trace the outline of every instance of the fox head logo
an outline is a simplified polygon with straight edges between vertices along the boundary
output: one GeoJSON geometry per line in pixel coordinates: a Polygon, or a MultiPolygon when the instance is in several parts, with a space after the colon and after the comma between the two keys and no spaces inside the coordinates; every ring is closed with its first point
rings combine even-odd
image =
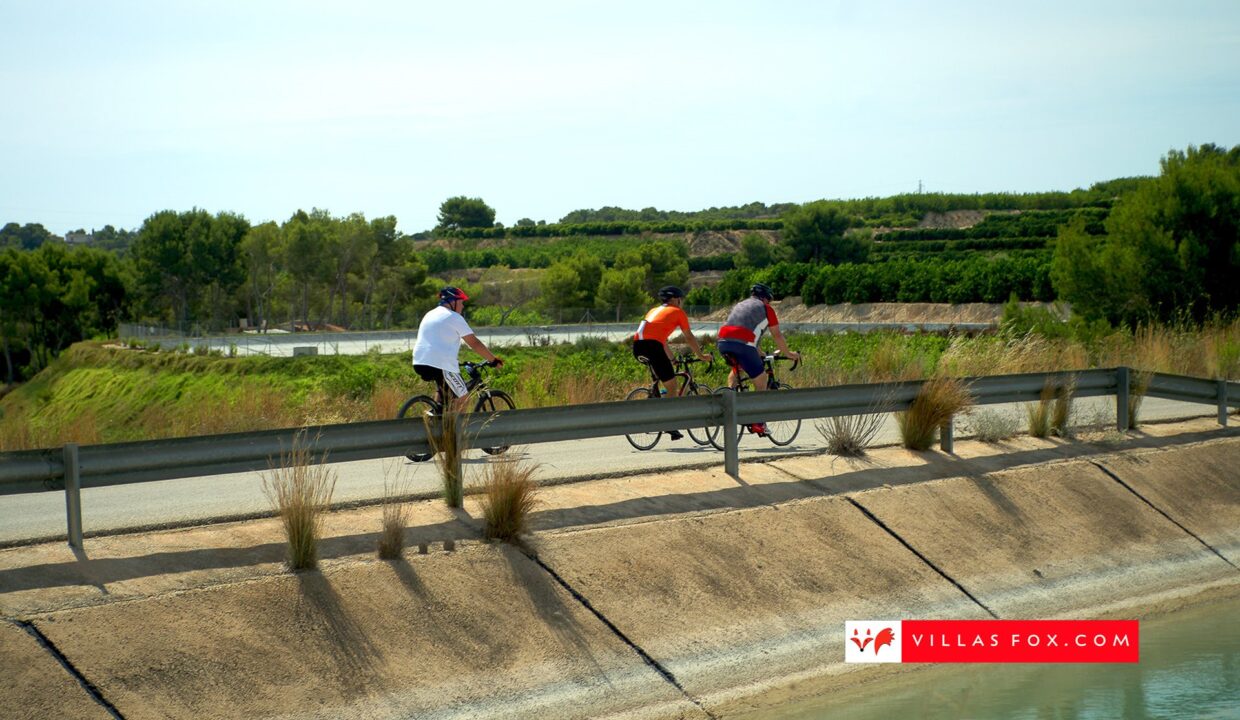
{"type": "Polygon", "coordinates": [[[870,643],[874,642],[873,649],[876,656],[880,648],[892,645],[894,638],[893,631],[889,628],[884,628],[878,632],[876,636],[871,637],[871,631],[867,629],[865,638],[860,637],[856,629],[854,628],[853,637],[849,638],[863,653],[870,643]]]}

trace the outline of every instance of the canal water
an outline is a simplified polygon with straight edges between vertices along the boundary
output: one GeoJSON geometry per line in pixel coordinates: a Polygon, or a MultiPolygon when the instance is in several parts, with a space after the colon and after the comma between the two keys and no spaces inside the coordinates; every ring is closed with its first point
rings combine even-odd
{"type": "Polygon", "coordinates": [[[1240,599],[1199,606],[1141,624],[1140,663],[1133,665],[1046,664],[1038,665],[951,665],[933,666],[849,691],[748,714],[728,717],[746,720],[890,719],[1119,720],[1174,720],[1185,719],[1240,720],[1240,599]]]}

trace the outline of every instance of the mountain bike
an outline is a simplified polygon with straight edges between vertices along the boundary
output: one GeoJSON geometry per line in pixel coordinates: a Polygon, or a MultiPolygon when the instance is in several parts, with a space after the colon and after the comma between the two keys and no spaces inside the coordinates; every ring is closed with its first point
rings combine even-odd
{"type": "MultiPolygon", "coordinates": [[[[713,391],[708,387],[696,382],[691,367],[693,363],[702,362],[698,357],[682,355],[673,359],[673,364],[676,369],[675,377],[680,380],[681,396],[698,395],[710,395],[713,391]]],[[[655,399],[666,396],[666,392],[646,359],[640,358],[641,362],[646,365],[650,373],[651,385],[636,387],[626,396],[625,400],[655,399]]],[[[652,449],[664,433],[662,430],[641,433],[625,434],[626,439],[635,449],[643,451],[652,449]]],[[[705,445],[711,442],[710,437],[712,429],[706,427],[688,429],[689,436],[697,445],[705,445]]]]}
{"type": "MultiPolygon", "coordinates": [[[[515,402],[507,393],[487,386],[482,376],[482,370],[496,366],[490,362],[464,362],[461,366],[468,379],[466,384],[469,394],[477,397],[473,407],[473,412],[491,414],[499,411],[515,409],[515,402]]],[[[397,419],[420,419],[442,415],[443,410],[442,403],[429,395],[416,395],[406,400],[397,413],[397,419]]],[[[434,452],[428,453],[414,453],[405,455],[412,461],[423,462],[432,459],[434,452]]],[[[505,452],[509,446],[481,447],[483,452],[493,455],[505,452]]]]}
{"type": "MultiPolygon", "coordinates": [[[[766,422],[766,437],[777,446],[786,446],[793,442],[799,433],[801,423],[799,419],[766,422]]],[[[788,370],[793,372],[799,365],[799,360],[782,356],[777,352],[763,357],[764,366],[767,379],[767,391],[775,391],[792,389],[791,385],[777,379],[774,370],[775,363],[781,361],[794,363],[788,370]]],[[[744,376],[743,371],[738,370],[739,388],[722,387],[716,390],[716,394],[724,392],[741,392],[751,390],[751,379],[744,376]]],[[[718,425],[708,435],[710,442],[716,449],[723,450],[725,446],[725,436],[718,425]]],[[[729,367],[736,368],[738,359],[731,353],[722,353],[729,367]]],[[[738,442],[745,432],[755,433],[751,425],[740,425],[737,436],[738,442]]]]}

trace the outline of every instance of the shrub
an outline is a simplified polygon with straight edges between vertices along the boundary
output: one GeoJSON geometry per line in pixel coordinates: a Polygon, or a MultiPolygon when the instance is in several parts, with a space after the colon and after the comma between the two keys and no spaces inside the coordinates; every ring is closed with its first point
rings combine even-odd
{"type": "Polygon", "coordinates": [[[995,410],[987,410],[979,409],[970,413],[967,419],[968,429],[977,440],[988,443],[993,443],[1012,438],[1019,433],[1019,422],[1017,417],[1011,414],[995,410]]]}
{"type": "Polygon", "coordinates": [[[325,463],[326,457],[316,462],[303,430],[295,435],[290,450],[281,453],[279,464],[263,475],[263,489],[279,515],[288,543],[287,564],[293,571],[316,568],[318,560],[318,546],[323,514],[329,507],[337,476],[325,463]]]}
{"type": "Polygon", "coordinates": [[[972,405],[972,397],[964,383],[954,378],[939,377],[926,381],[908,411],[901,412],[896,415],[904,446],[914,450],[927,450],[933,444],[939,429],[957,414],[972,405]]]}

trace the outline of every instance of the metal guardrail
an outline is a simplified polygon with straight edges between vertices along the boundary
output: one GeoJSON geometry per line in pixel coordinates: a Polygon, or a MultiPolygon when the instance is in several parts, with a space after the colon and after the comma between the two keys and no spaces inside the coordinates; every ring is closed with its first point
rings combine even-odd
{"type": "MultiPolygon", "coordinates": [[[[431,451],[426,424],[406,419],[355,423],[208,436],[0,453],[0,495],[59,490],[62,481],[66,496],[70,544],[81,547],[80,489],[267,469],[279,463],[281,455],[290,451],[300,433],[314,461],[336,463],[431,451]]],[[[531,444],[613,436],[676,427],[733,426],[767,420],[808,419],[906,410],[921,389],[923,380],[896,383],[852,385],[782,391],[777,393],[728,393],[651,402],[618,402],[506,411],[491,416],[469,415],[463,429],[474,447],[531,444]]],[[[1045,387],[1074,384],[1074,397],[1116,396],[1117,428],[1127,430],[1129,396],[1134,386],[1152,396],[1218,406],[1218,423],[1226,426],[1229,407],[1240,407],[1240,383],[1155,373],[1136,373],[1124,368],[964,378],[977,405],[1038,401],[1045,387]]],[[[740,476],[736,433],[725,433],[724,467],[730,475],[740,476]]],[[[940,435],[943,449],[951,452],[952,435],[950,422],[940,435]]]]}

